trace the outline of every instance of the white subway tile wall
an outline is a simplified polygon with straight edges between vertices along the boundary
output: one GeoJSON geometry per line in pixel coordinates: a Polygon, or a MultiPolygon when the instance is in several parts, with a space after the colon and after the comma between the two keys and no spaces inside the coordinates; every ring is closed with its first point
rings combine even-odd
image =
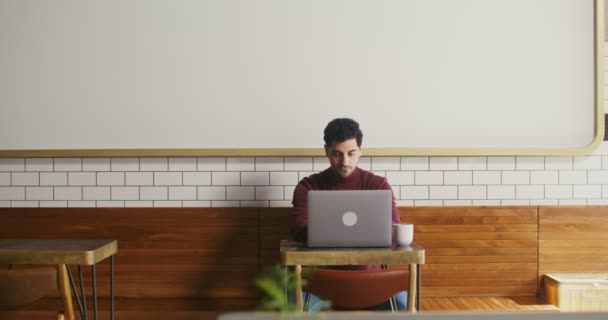
{"type": "Polygon", "coordinates": [[[155,172],[154,175],[154,185],[181,185],[183,184],[182,173],[183,172],[155,172]]]}
{"type": "Polygon", "coordinates": [[[415,176],[413,171],[387,171],[386,173],[386,177],[388,181],[391,185],[413,185],[414,183],[415,176]]]}
{"type": "Polygon", "coordinates": [[[269,185],[269,172],[242,172],[241,175],[241,185],[269,185]]]}
{"type": "Polygon", "coordinates": [[[0,172],[0,186],[10,186],[11,184],[11,174],[8,172],[0,172]]]}
{"type": "Polygon", "coordinates": [[[229,171],[254,171],[255,169],[255,158],[250,158],[244,157],[242,158],[227,158],[226,161],[226,170],[229,171]]]}
{"type": "Polygon", "coordinates": [[[54,166],[53,171],[82,171],[82,159],[80,158],[55,158],[54,161],[54,166]]]}
{"type": "Polygon", "coordinates": [[[476,185],[486,185],[501,184],[501,172],[499,171],[474,171],[473,174],[473,184],[476,185]]]}
{"type": "Polygon", "coordinates": [[[54,187],[54,200],[82,200],[82,188],[80,187],[54,187]]]}
{"type": "Polygon", "coordinates": [[[430,165],[429,163],[430,170],[458,170],[458,158],[456,157],[431,157],[430,160],[430,165]]]}
{"type": "Polygon", "coordinates": [[[226,199],[229,200],[255,200],[255,187],[251,186],[229,186],[226,191],[227,195],[226,199]]]}
{"type": "Polygon", "coordinates": [[[111,158],[111,162],[110,163],[111,167],[111,171],[139,171],[139,158],[111,158]]]}
{"type": "Polygon", "coordinates": [[[255,161],[255,171],[283,171],[284,169],[284,159],[280,157],[264,157],[260,158],[256,158],[255,161]]]}
{"type": "Polygon", "coordinates": [[[139,200],[139,187],[111,187],[111,199],[114,200],[132,200],[136,201],[139,200]]]}
{"type": "Polygon", "coordinates": [[[53,187],[26,187],[26,200],[53,200],[53,187]]]}
{"type": "MultiPolygon", "coordinates": [[[[169,200],[187,200],[191,201],[198,200],[197,197],[197,188],[194,186],[175,186],[173,187],[169,187],[169,200]]],[[[136,199],[128,199],[131,200],[138,200],[136,199]]]]}
{"type": "Polygon", "coordinates": [[[286,186],[290,185],[294,185],[298,183],[298,177],[297,172],[270,172],[270,185],[282,185],[286,186]]]}
{"type": "Polygon", "coordinates": [[[465,186],[458,186],[458,198],[460,199],[483,200],[487,199],[487,187],[485,186],[469,186],[463,185],[465,186]]]}
{"type": "Polygon", "coordinates": [[[446,199],[453,200],[458,199],[458,187],[456,186],[430,186],[429,190],[430,196],[429,198],[434,200],[435,199],[446,199]]]}
{"type": "Polygon", "coordinates": [[[123,172],[101,172],[97,173],[97,185],[102,186],[120,186],[125,184],[125,173],[123,172]]]}
{"type": "MultiPolygon", "coordinates": [[[[65,172],[41,172],[40,175],[40,185],[43,186],[67,186],[67,173],[65,172]]],[[[0,174],[0,185],[2,182],[2,174],[0,174]]]]}
{"type": "Polygon", "coordinates": [[[0,172],[17,171],[25,171],[25,159],[21,158],[0,158],[0,172]]]}
{"type": "Polygon", "coordinates": [[[240,185],[241,172],[212,172],[211,184],[214,185],[240,185]]]}
{"type": "Polygon", "coordinates": [[[37,172],[16,172],[12,174],[11,181],[11,185],[16,186],[34,186],[39,185],[39,173],[37,172]]]}
{"type": "Polygon", "coordinates": [[[68,175],[68,185],[73,186],[78,186],[76,185],[85,186],[92,186],[96,185],[96,172],[69,172],[68,175]]]}
{"type": "MultiPolygon", "coordinates": [[[[293,199],[293,194],[295,190],[295,186],[285,186],[284,189],[284,200],[287,201],[291,202],[293,199]]],[[[395,194],[399,194],[396,192],[395,190],[395,194]]],[[[608,193],[608,189],[607,187],[607,191],[608,193]]]]}
{"type": "Polygon", "coordinates": [[[401,160],[401,170],[429,170],[429,157],[402,157],[401,160]]]}
{"type": "Polygon", "coordinates": [[[25,161],[25,171],[53,171],[53,159],[51,158],[26,158],[25,161]]]}
{"type": "Polygon", "coordinates": [[[310,157],[289,157],[284,159],[284,165],[285,171],[312,171],[313,167],[312,166],[312,158],[310,157]]]}
{"type": "Polygon", "coordinates": [[[158,171],[168,171],[168,159],[166,158],[141,158],[140,161],[140,171],[151,171],[149,172],[158,171]]]}
{"type": "Polygon", "coordinates": [[[443,176],[444,172],[442,171],[416,171],[415,174],[415,184],[418,185],[442,185],[443,183],[443,176]]]}
{"type": "MultiPolygon", "coordinates": [[[[82,171],[88,171],[86,172],[93,171],[97,172],[102,171],[110,171],[111,165],[110,166],[111,161],[110,158],[83,158],[82,161],[82,171]]],[[[154,159],[156,158],[152,158],[150,159],[154,159]]]]}
{"type": "Polygon", "coordinates": [[[487,185],[487,200],[502,200],[515,199],[516,195],[515,189],[516,191],[515,185],[487,185]]]}
{"type": "Polygon", "coordinates": [[[111,200],[111,188],[109,187],[83,187],[83,200],[93,200],[102,201],[111,200]]]}
{"type": "Polygon", "coordinates": [[[210,185],[211,183],[211,173],[209,172],[183,172],[183,185],[189,185],[193,186],[200,185],[210,185]]]}
{"type": "Polygon", "coordinates": [[[221,200],[226,199],[226,188],[224,187],[214,187],[200,186],[199,185],[197,194],[198,200],[221,200]]]}
{"type": "Polygon", "coordinates": [[[372,170],[400,170],[400,158],[398,157],[377,157],[371,159],[371,165],[372,170]]]}
{"type": "Polygon", "coordinates": [[[197,169],[197,159],[194,157],[171,157],[173,158],[169,158],[169,171],[196,171],[197,169]]]}
{"type": "Polygon", "coordinates": [[[168,198],[168,187],[140,187],[140,196],[139,200],[167,200],[168,198]]]}
{"type": "MultiPolygon", "coordinates": [[[[371,167],[372,162],[372,158],[370,157],[361,157],[359,160],[358,166],[363,169],[366,170],[371,171],[372,169],[372,165],[371,167]]],[[[323,157],[319,157],[321,158],[316,158],[318,159],[318,163],[317,167],[318,167],[322,168],[318,171],[326,169],[328,166],[328,162],[327,158],[323,157]]]]}
{"type": "Polygon", "coordinates": [[[487,170],[515,170],[515,157],[488,157],[487,162],[488,160],[487,170]]]}
{"type": "MultiPolygon", "coordinates": [[[[159,158],[0,158],[0,207],[267,207],[290,207],[295,186],[302,178],[327,168],[328,160],[323,157],[171,157],[159,158]]],[[[608,205],[608,143],[604,143],[590,156],[515,157],[362,157],[363,167],[387,178],[393,189],[398,205],[410,206],[523,205],[608,205]]]]}
{"type": "MultiPolygon", "coordinates": [[[[127,172],[125,173],[126,185],[129,186],[150,186],[154,184],[153,181],[154,181],[153,176],[153,172],[127,172]]],[[[186,173],[185,172],[184,177],[185,178],[186,177],[186,173]]],[[[186,183],[186,181],[183,182],[186,183]]]]}
{"type": "Polygon", "coordinates": [[[67,201],[40,201],[39,203],[39,207],[48,208],[63,208],[67,207],[67,201]]]}
{"type": "Polygon", "coordinates": [[[458,169],[461,170],[486,170],[487,164],[487,158],[485,157],[460,157],[458,160],[458,169]]]}
{"type": "Polygon", "coordinates": [[[516,160],[516,170],[544,170],[544,167],[545,161],[544,157],[517,157],[516,160]]]}

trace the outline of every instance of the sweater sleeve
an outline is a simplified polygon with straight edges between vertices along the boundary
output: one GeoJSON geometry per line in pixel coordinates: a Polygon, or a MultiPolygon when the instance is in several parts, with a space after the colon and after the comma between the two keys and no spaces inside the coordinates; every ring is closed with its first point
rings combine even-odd
{"type": "Polygon", "coordinates": [[[292,221],[291,232],[293,239],[298,241],[305,242],[307,239],[307,193],[311,188],[310,184],[306,180],[302,180],[295,188],[292,202],[293,206],[292,213],[292,221]]]}
{"type": "Polygon", "coordinates": [[[378,188],[380,190],[391,190],[392,194],[392,221],[395,225],[400,223],[400,216],[396,206],[396,199],[391,187],[386,178],[382,178],[382,180],[378,188]]]}

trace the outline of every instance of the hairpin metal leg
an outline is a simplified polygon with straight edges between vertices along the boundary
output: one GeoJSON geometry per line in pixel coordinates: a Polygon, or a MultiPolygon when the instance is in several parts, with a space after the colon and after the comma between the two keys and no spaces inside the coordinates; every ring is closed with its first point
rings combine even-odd
{"type": "MultiPolygon", "coordinates": [[[[392,312],[395,313],[397,309],[397,305],[396,300],[394,296],[393,296],[389,298],[389,302],[390,306],[392,312]]],[[[386,264],[382,264],[381,267],[382,270],[385,270],[389,268],[390,267],[386,264]]]]}
{"type": "Polygon", "coordinates": [[[94,320],[98,320],[98,306],[97,297],[96,278],[96,266],[94,263],[91,267],[92,273],[92,285],[93,293],[94,313],[94,320]]]}
{"type": "Polygon", "coordinates": [[[393,297],[389,298],[389,301],[392,313],[396,313],[397,308],[396,307],[396,303],[394,295],[393,297]]]}
{"type": "Polygon", "coordinates": [[[114,256],[113,254],[110,258],[110,277],[111,295],[111,320],[114,320],[114,256]]]}
{"type": "Polygon", "coordinates": [[[417,264],[417,308],[416,308],[419,312],[421,309],[421,265],[419,264],[417,264]]]}
{"type": "Polygon", "coordinates": [[[81,265],[78,265],[79,279],[81,289],[81,293],[83,306],[83,310],[84,312],[82,316],[83,320],[87,320],[88,318],[88,311],[86,305],[86,298],[84,286],[84,277],[81,265]]]}
{"type": "Polygon", "coordinates": [[[309,308],[310,300],[310,296],[311,294],[307,292],[305,292],[305,299],[303,309],[304,312],[307,312],[309,308]]]}
{"type": "MultiPolygon", "coordinates": [[[[75,285],[71,269],[68,264],[66,267],[70,283],[71,289],[73,293],[77,303],[81,317],[81,319],[86,320],[86,316],[83,310],[83,306],[80,299],[78,292],[75,285]]],[[[84,300],[84,295],[83,298],[84,300]]]]}

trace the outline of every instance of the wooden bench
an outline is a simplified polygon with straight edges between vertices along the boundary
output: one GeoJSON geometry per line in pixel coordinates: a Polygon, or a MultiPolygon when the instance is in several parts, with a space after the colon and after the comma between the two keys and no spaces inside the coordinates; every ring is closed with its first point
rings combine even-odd
{"type": "Polygon", "coordinates": [[[538,217],[536,207],[416,207],[400,209],[402,223],[413,223],[415,227],[415,241],[426,249],[426,264],[422,269],[422,289],[425,297],[474,296],[533,296],[537,294],[538,217]]]}
{"type": "MultiPolygon", "coordinates": [[[[142,311],[157,313],[183,311],[207,315],[212,319],[220,312],[228,310],[249,310],[255,307],[258,296],[252,280],[260,270],[259,247],[259,209],[162,208],[97,208],[37,209],[17,208],[13,209],[0,209],[0,237],[5,238],[72,238],[79,239],[102,238],[117,239],[119,248],[115,260],[115,287],[117,317],[121,312],[142,311]]],[[[109,284],[109,262],[103,262],[97,265],[98,294],[103,298],[99,307],[101,311],[108,310],[109,284]]],[[[31,311],[56,310],[61,301],[52,297],[26,308],[31,311]]],[[[91,292],[90,269],[84,268],[86,291],[91,292]]],[[[93,305],[90,300],[87,305],[90,309],[93,305]]]]}
{"type": "MultiPolygon", "coordinates": [[[[399,211],[402,222],[415,224],[415,240],[426,249],[426,263],[422,268],[423,310],[523,310],[556,311],[555,307],[537,299],[538,263],[538,207],[400,207],[399,211]]],[[[279,263],[278,241],[289,236],[289,209],[262,209],[261,214],[261,243],[263,265],[279,263]]]]}
{"type": "MultiPolygon", "coordinates": [[[[289,237],[290,208],[0,208],[0,238],[110,238],[118,240],[119,249],[116,259],[116,313],[136,320],[138,314],[143,318],[153,318],[157,315],[168,314],[186,319],[214,318],[220,312],[254,309],[258,296],[253,284],[253,278],[262,268],[279,262],[278,241],[289,237]]],[[[422,270],[423,308],[427,310],[461,308],[470,299],[468,310],[491,308],[544,310],[548,308],[536,299],[542,274],[552,272],[607,271],[608,267],[606,236],[608,207],[532,207],[399,207],[402,222],[416,224],[415,240],[426,248],[427,263],[422,270]]],[[[51,297],[27,308],[28,316],[55,310],[60,301],[51,297]]],[[[108,263],[98,265],[98,289],[102,298],[108,296],[108,263]]],[[[99,309],[104,310],[109,302],[103,298],[99,309]]],[[[89,269],[85,269],[85,279],[90,279],[89,269]]]]}

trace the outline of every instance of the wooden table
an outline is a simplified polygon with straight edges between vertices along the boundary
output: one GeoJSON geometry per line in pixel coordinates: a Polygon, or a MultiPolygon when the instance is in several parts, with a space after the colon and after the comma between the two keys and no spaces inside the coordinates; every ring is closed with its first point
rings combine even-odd
{"type": "Polygon", "coordinates": [[[296,284],[295,295],[297,310],[303,312],[302,295],[302,288],[301,273],[303,265],[314,266],[349,265],[409,265],[410,277],[408,297],[408,311],[413,312],[417,309],[414,305],[416,297],[418,309],[420,308],[420,264],[425,264],[425,253],[424,248],[413,242],[409,247],[375,248],[308,248],[303,244],[298,242],[287,240],[282,240],[280,244],[281,261],[284,266],[294,266],[296,279],[296,284]]]}
{"type": "Polygon", "coordinates": [[[94,319],[97,319],[96,271],[95,264],[110,257],[111,269],[110,279],[111,291],[111,318],[114,319],[114,305],[113,301],[114,295],[113,275],[114,257],[117,251],[117,240],[81,240],[77,239],[61,240],[17,239],[0,239],[0,264],[36,264],[57,265],[58,269],[60,290],[65,309],[65,316],[67,320],[74,320],[74,312],[70,285],[77,299],[82,319],[87,318],[82,273],[80,272],[81,291],[84,303],[81,305],[69,266],[71,264],[81,265],[92,265],[94,305],[94,319]]]}

